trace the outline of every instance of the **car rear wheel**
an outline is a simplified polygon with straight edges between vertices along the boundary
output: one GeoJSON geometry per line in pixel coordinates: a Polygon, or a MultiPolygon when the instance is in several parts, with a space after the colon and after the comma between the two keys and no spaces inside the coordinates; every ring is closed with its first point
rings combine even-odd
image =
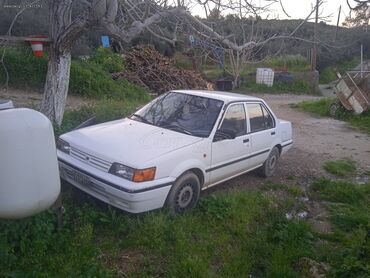
{"type": "Polygon", "coordinates": [[[172,214],[180,214],[190,210],[197,204],[199,198],[200,192],[200,183],[199,179],[193,172],[188,172],[183,175],[176,181],[169,194],[167,198],[167,204],[172,214]]]}
{"type": "Polygon", "coordinates": [[[260,172],[263,177],[269,177],[273,176],[276,170],[277,166],[278,159],[280,155],[280,153],[277,147],[274,147],[271,151],[268,157],[261,168],[260,167],[260,172]]]}

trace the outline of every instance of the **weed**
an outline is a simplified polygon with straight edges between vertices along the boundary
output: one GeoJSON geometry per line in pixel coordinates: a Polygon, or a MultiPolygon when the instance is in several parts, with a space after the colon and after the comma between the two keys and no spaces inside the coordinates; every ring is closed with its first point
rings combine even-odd
{"type": "Polygon", "coordinates": [[[326,161],[323,166],[326,171],[337,176],[343,177],[347,177],[352,176],[355,174],[356,170],[356,166],[354,161],[347,159],[343,160],[327,161],[326,161]]]}

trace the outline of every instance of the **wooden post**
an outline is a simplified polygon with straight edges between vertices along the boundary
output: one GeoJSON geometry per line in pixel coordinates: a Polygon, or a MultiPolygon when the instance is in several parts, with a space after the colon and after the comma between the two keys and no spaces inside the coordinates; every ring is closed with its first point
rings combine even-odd
{"type": "Polygon", "coordinates": [[[334,41],[336,41],[338,29],[340,20],[341,10],[341,6],[340,4],[338,15],[336,28],[335,33],[334,41]]]}
{"type": "Polygon", "coordinates": [[[319,8],[319,4],[320,0],[316,0],[316,11],[314,29],[314,41],[312,57],[312,71],[315,71],[317,68],[317,55],[318,37],[318,22],[319,8]]]}

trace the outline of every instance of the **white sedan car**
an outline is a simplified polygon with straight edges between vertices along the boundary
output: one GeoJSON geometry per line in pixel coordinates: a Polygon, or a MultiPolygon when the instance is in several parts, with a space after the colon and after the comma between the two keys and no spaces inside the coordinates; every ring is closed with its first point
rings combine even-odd
{"type": "Polygon", "coordinates": [[[274,174],[278,160],[292,145],[292,130],[291,123],[277,118],[266,103],[262,99],[248,96],[223,92],[211,91],[176,90],[161,95],[127,118],[83,128],[64,134],[58,140],[58,155],[61,178],[89,194],[113,206],[132,213],[138,213],[168,206],[173,213],[181,213],[194,207],[199,199],[200,191],[257,168],[266,177],[274,174]]]}

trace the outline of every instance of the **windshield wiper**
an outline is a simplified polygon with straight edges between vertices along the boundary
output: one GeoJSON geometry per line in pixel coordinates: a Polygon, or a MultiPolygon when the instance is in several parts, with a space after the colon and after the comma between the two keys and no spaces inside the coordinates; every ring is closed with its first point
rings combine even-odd
{"type": "Polygon", "coordinates": [[[176,131],[176,130],[183,133],[190,135],[193,135],[193,133],[185,129],[184,128],[177,125],[171,124],[163,124],[165,125],[161,125],[160,127],[165,128],[176,131]]]}
{"type": "Polygon", "coordinates": [[[129,117],[131,118],[133,116],[141,120],[141,122],[148,123],[149,124],[153,124],[144,117],[138,114],[133,114],[129,117]]]}

